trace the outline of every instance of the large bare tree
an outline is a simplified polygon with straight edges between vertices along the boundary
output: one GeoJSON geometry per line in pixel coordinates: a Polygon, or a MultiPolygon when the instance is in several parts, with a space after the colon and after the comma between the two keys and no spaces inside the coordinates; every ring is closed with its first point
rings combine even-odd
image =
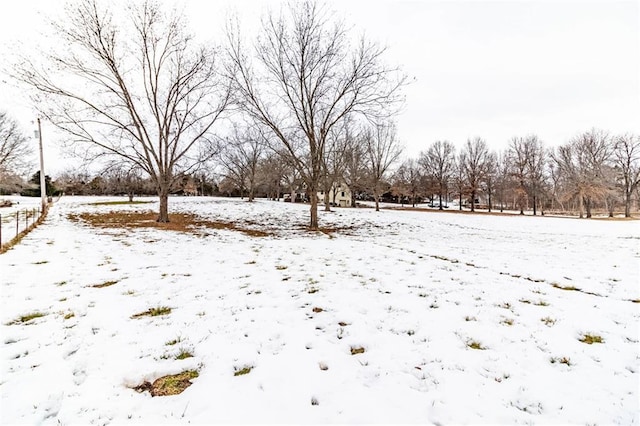
{"type": "Polygon", "coordinates": [[[254,45],[252,53],[244,47],[238,28],[230,28],[228,53],[232,64],[229,69],[229,75],[234,83],[234,89],[241,99],[240,106],[249,116],[268,129],[280,146],[277,150],[286,154],[304,181],[310,201],[310,229],[318,229],[317,195],[323,171],[322,166],[328,139],[332,129],[350,115],[360,114],[372,116],[388,113],[403,101],[400,90],[406,78],[395,68],[389,68],[382,61],[385,49],[363,38],[355,45],[351,45],[351,37],[345,24],[334,18],[331,12],[313,1],[291,2],[279,15],[269,14],[263,20],[261,32],[254,45]]]}
{"type": "Polygon", "coordinates": [[[610,191],[611,183],[607,181],[608,174],[606,168],[611,158],[612,152],[609,134],[601,130],[592,129],[575,137],[568,143],[557,148],[552,155],[553,160],[560,176],[565,197],[574,199],[578,202],[580,219],[586,214],[587,219],[592,216],[592,207],[595,200],[604,199],[610,191]]]}
{"type": "Polygon", "coordinates": [[[614,163],[617,169],[620,185],[623,193],[625,206],[625,217],[631,217],[631,199],[634,192],[640,184],[640,137],[633,134],[624,134],[615,138],[614,153],[614,163]]]}
{"type": "Polygon", "coordinates": [[[509,162],[511,166],[511,174],[516,184],[516,194],[520,210],[520,214],[524,214],[524,208],[530,198],[533,208],[533,214],[537,215],[537,207],[541,200],[539,200],[545,182],[545,166],[547,162],[547,153],[541,140],[535,135],[529,135],[525,137],[514,137],[510,140],[509,147],[509,162]]]}
{"type": "Polygon", "coordinates": [[[29,145],[29,141],[20,128],[17,122],[2,111],[0,111],[0,177],[16,174],[20,174],[29,162],[32,151],[29,145]]]}
{"type": "Polygon", "coordinates": [[[106,3],[95,0],[78,0],[67,9],[66,19],[54,24],[55,35],[59,38],[58,49],[39,53],[37,61],[25,60],[17,68],[17,77],[37,89],[44,99],[39,104],[44,114],[55,125],[69,134],[74,142],[87,144],[83,149],[92,156],[115,156],[144,170],[154,182],[160,201],[158,221],[168,222],[168,196],[172,185],[178,177],[193,170],[211,150],[198,148],[201,142],[206,142],[213,126],[231,101],[229,86],[218,72],[219,62],[214,49],[197,45],[187,31],[184,17],[177,12],[165,13],[157,1],[130,2],[126,10],[103,7],[106,3]]]}

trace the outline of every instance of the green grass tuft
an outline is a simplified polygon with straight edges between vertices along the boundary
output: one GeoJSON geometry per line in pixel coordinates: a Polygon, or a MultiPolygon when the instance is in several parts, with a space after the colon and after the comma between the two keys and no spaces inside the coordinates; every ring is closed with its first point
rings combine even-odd
{"type": "Polygon", "coordinates": [[[179,354],[174,358],[177,360],[182,360],[193,357],[193,354],[187,350],[183,349],[181,349],[179,354]]]}

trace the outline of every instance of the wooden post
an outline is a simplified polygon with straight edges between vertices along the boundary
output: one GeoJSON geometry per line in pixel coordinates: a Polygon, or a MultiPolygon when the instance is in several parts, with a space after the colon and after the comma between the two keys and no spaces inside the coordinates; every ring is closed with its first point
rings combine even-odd
{"type": "Polygon", "coordinates": [[[16,237],[19,233],[19,211],[16,211],[16,237]]]}
{"type": "Polygon", "coordinates": [[[46,201],[47,203],[46,194],[46,183],[44,167],[43,151],[43,147],[41,130],[41,126],[40,117],[37,120],[38,127],[39,147],[40,171],[41,200],[42,208],[43,212],[46,207],[46,201]]]}

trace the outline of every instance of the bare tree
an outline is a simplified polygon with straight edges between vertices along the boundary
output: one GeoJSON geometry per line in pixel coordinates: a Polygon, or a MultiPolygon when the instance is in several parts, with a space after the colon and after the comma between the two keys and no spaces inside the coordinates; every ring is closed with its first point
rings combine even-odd
{"type": "Polygon", "coordinates": [[[282,185],[286,171],[286,164],[274,153],[270,153],[263,158],[258,165],[258,180],[263,183],[267,193],[268,198],[272,200],[279,200],[282,192],[282,185]]]}
{"type": "Polygon", "coordinates": [[[385,178],[389,171],[391,166],[398,160],[402,152],[402,148],[396,136],[396,128],[394,123],[388,122],[383,123],[376,123],[369,129],[363,133],[366,149],[366,163],[368,187],[372,191],[374,198],[376,211],[379,211],[379,200],[385,189],[384,184],[385,178]]]}
{"type": "Polygon", "coordinates": [[[350,132],[345,132],[345,139],[346,144],[345,151],[345,168],[343,178],[351,194],[351,207],[356,207],[356,194],[364,189],[366,182],[365,146],[363,137],[354,135],[350,132]]]}
{"type": "Polygon", "coordinates": [[[611,155],[611,151],[608,134],[599,130],[592,129],[577,136],[568,143],[557,148],[552,155],[553,160],[558,169],[563,188],[562,192],[569,198],[574,198],[578,202],[580,219],[584,217],[585,209],[587,218],[592,217],[592,207],[594,200],[605,198],[610,188],[606,178],[607,174],[605,169],[611,155]]]}
{"type": "Polygon", "coordinates": [[[484,178],[482,183],[482,187],[483,191],[487,194],[487,202],[488,212],[492,212],[493,202],[493,196],[496,190],[497,182],[499,178],[499,167],[497,154],[494,152],[489,152],[486,157],[485,169],[485,173],[484,178]]]}
{"type": "Polygon", "coordinates": [[[412,159],[407,159],[397,169],[394,174],[392,180],[392,188],[394,195],[398,195],[402,204],[404,204],[404,200],[408,196],[413,208],[415,206],[422,194],[423,174],[416,160],[412,159]]]}
{"type": "Polygon", "coordinates": [[[228,54],[232,64],[228,70],[236,92],[241,99],[240,106],[250,117],[268,128],[290,158],[305,184],[310,200],[310,229],[318,229],[317,194],[322,176],[322,166],[328,139],[331,129],[350,115],[359,114],[373,116],[394,110],[403,100],[399,92],[406,78],[396,69],[386,67],[382,61],[385,49],[363,39],[352,49],[349,44],[350,36],[344,24],[334,19],[328,11],[312,1],[290,3],[289,10],[277,16],[271,14],[264,18],[261,33],[255,44],[255,61],[251,61],[241,41],[237,30],[230,28],[228,54]]]}
{"type": "Polygon", "coordinates": [[[137,165],[152,178],[160,201],[158,221],[168,222],[168,194],[177,176],[188,173],[212,152],[207,149],[198,149],[201,143],[207,141],[210,132],[231,100],[229,86],[219,75],[217,57],[213,48],[195,46],[192,36],[185,31],[186,25],[182,15],[175,13],[165,14],[157,1],[131,2],[123,17],[114,15],[115,9],[101,8],[105,3],[94,0],[80,0],[68,9],[66,20],[53,25],[60,40],[59,49],[40,53],[38,62],[26,60],[17,67],[17,77],[38,90],[46,102],[40,103],[43,113],[56,126],[71,135],[73,142],[89,144],[84,148],[92,156],[115,156],[137,165]]]}
{"type": "Polygon", "coordinates": [[[528,138],[527,155],[526,154],[527,166],[527,177],[529,193],[532,199],[533,209],[533,215],[537,215],[537,207],[540,203],[540,199],[543,193],[546,178],[545,173],[545,167],[547,163],[547,152],[542,141],[535,135],[528,138]]]}
{"type": "Polygon", "coordinates": [[[0,111],[0,178],[14,174],[18,174],[24,171],[25,166],[29,164],[29,157],[32,152],[27,138],[21,131],[17,122],[11,118],[4,112],[0,111]]]}
{"type": "Polygon", "coordinates": [[[220,156],[220,160],[226,171],[225,176],[235,182],[238,186],[242,195],[246,188],[249,203],[253,201],[257,184],[257,179],[259,178],[258,167],[263,155],[265,143],[262,135],[257,127],[253,126],[242,126],[235,125],[231,136],[227,139],[220,156]]]}
{"type": "Polygon", "coordinates": [[[443,210],[443,196],[447,195],[449,183],[455,170],[455,147],[450,141],[436,141],[430,145],[426,152],[421,153],[420,158],[420,163],[428,176],[432,178],[437,187],[439,202],[439,209],[443,210]]]}
{"type": "Polygon", "coordinates": [[[514,137],[510,140],[508,154],[508,163],[510,166],[510,175],[516,184],[515,191],[516,202],[520,210],[520,214],[524,216],[524,209],[527,202],[527,169],[529,161],[528,157],[529,153],[528,147],[530,138],[526,137],[514,137]]]}
{"type": "Polygon", "coordinates": [[[507,150],[499,153],[497,157],[497,169],[495,178],[496,182],[495,186],[500,204],[500,212],[504,212],[505,203],[505,199],[506,193],[510,186],[511,181],[510,176],[510,170],[511,166],[509,162],[509,155],[507,150]]]}
{"type": "Polygon", "coordinates": [[[330,211],[330,205],[331,193],[333,193],[333,200],[336,200],[336,193],[342,183],[347,161],[346,153],[349,146],[349,131],[347,122],[341,126],[332,128],[330,132],[330,136],[327,141],[327,145],[322,164],[322,176],[321,181],[324,198],[325,211],[330,211]]]}
{"type": "Polygon", "coordinates": [[[465,174],[464,165],[467,160],[467,156],[465,151],[461,151],[456,158],[455,165],[454,173],[454,177],[453,181],[458,195],[459,210],[462,210],[463,202],[463,198],[466,194],[467,190],[465,179],[465,174]]]}
{"type": "Polygon", "coordinates": [[[475,211],[476,197],[480,189],[486,174],[488,151],[487,145],[485,141],[478,137],[472,139],[468,139],[464,148],[465,156],[465,160],[462,164],[468,190],[471,196],[471,212],[475,211]]]}
{"type": "Polygon", "coordinates": [[[141,170],[134,164],[125,162],[111,161],[106,167],[101,174],[107,179],[107,192],[113,194],[123,193],[127,194],[129,202],[133,202],[134,197],[142,191],[143,184],[143,180],[141,176],[141,170]]]}
{"type": "Polygon", "coordinates": [[[615,166],[618,170],[619,182],[624,197],[625,209],[625,217],[631,217],[631,200],[633,193],[640,185],[640,137],[632,134],[619,135],[615,140],[614,151],[614,162],[615,166]]]}

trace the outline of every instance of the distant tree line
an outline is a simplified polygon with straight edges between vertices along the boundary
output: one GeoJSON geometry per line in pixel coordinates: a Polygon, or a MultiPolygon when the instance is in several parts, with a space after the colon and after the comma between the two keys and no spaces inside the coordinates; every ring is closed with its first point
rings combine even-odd
{"type": "Polygon", "coordinates": [[[473,212],[478,206],[489,211],[518,210],[522,215],[526,211],[532,211],[533,215],[547,211],[576,212],[581,217],[591,217],[595,208],[611,215],[623,209],[625,217],[630,217],[632,209],[638,211],[640,175],[640,138],[634,134],[613,135],[601,130],[593,129],[579,134],[566,143],[554,148],[547,148],[536,135],[511,138],[506,149],[499,152],[491,151],[484,140],[478,137],[469,139],[459,151],[448,141],[435,141],[415,159],[407,160],[398,167],[390,182],[391,192],[401,199],[413,203],[424,198],[441,209],[452,199],[457,199],[456,205],[461,210],[466,204],[473,212]]]}

